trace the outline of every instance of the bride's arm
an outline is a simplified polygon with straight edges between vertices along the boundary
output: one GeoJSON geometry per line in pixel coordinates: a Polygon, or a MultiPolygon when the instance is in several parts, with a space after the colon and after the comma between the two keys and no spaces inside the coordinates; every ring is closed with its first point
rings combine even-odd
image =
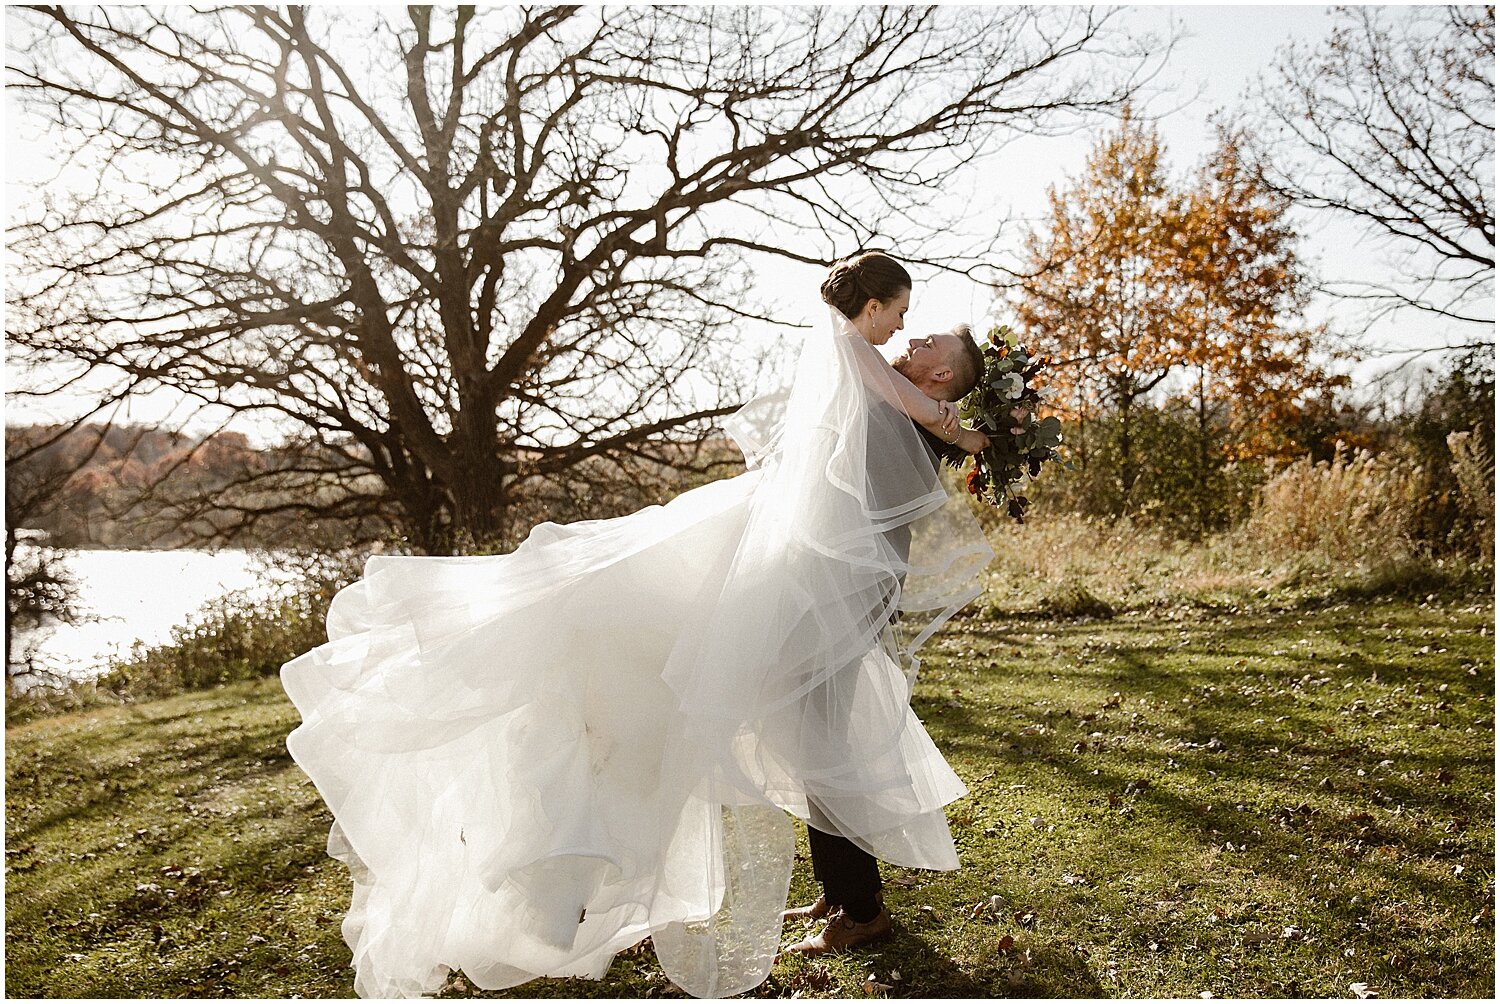
{"type": "Polygon", "coordinates": [[[866,343],[869,352],[864,358],[867,365],[879,365],[879,376],[867,382],[891,404],[939,439],[957,446],[969,453],[977,453],[989,445],[988,437],[981,432],[958,425],[957,439],[950,439],[942,424],[946,411],[945,404],[956,409],[951,403],[938,401],[928,396],[866,343]],[[870,357],[880,361],[872,364],[870,357]]]}

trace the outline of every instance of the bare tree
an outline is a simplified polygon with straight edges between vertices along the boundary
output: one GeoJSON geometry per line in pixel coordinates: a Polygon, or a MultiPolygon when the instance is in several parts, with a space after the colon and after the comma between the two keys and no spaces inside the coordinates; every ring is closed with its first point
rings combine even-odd
{"type": "Polygon", "coordinates": [[[1270,187],[1310,208],[1332,211],[1365,227],[1390,251],[1391,281],[1335,280],[1325,286],[1332,294],[1370,303],[1372,320],[1396,310],[1412,309],[1460,323],[1467,346],[1493,344],[1494,210],[1494,6],[1402,8],[1360,7],[1336,9],[1337,25],[1329,37],[1317,46],[1292,45],[1284,49],[1270,78],[1261,80],[1251,97],[1244,127],[1261,176],[1270,187]]]}
{"type": "Polygon", "coordinates": [[[757,253],[821,265],[878,237],[920,257],[948,224],[930,209],[950,173],[1013,135],[1075,127],[1081,114],[1116,107],[1139,83],[1146,57],[1090,9],[853,7],[489,8],[378,10],[253,6],[77,9],[38,5],[17,16],[29,37],[12,54],[10,88],[70,146],[74,169],[90,171],[98,185],[57,198],[11,232],[23,265],[14,295],[28,308],[11,342],[39,356],[115,368],[234,411],[278,417],[324,460],[267,472],[283,505],[300,484],[308,505],[336,466],[343,505],[371,517],[394,502],[412,547],[435,553],[516,538],[519,506],[546,481],[588,485],[609,465],[675,464],[697,453],[754,379],[754,361],[736,348],[735,327],[762,315],[745,298],[746,262],[757,253]]]}

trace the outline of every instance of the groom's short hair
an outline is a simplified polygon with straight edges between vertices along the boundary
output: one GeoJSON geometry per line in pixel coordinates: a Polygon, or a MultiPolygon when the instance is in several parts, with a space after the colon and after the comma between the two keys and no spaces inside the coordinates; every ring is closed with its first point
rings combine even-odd
{"type": "Polygon", "coordinates": [[[950,362],[955,375],[944,388],[945,400],[958,401],[970,393],[977,385],[984,369],[984,361],[982,351],[974,341],[971,326],[960,323],[949,332],[960,340],[962,348],[950,362]]]}

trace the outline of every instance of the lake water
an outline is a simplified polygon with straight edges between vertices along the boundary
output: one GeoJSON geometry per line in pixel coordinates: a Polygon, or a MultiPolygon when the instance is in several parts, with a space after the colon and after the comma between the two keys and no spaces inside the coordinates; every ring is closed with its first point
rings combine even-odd
{"type": "Polygon", "coordinates": [[[16,639],[18,653],[27,643],[35,646],[37,664],[63,676],[85,679],[105,671],[111,655],[128,653],[136,640],[152,644],[169,640],[172,628],[184,624],[208,602],[235,590],[248,590],[252,596],[272,593],[282,577],[264,568],[256,551],[225,549],[215,551],[183,550],[63,550],[64,566],[77,577],[81,611],[96,615],[75,625],[59,624],[16,639]]]}

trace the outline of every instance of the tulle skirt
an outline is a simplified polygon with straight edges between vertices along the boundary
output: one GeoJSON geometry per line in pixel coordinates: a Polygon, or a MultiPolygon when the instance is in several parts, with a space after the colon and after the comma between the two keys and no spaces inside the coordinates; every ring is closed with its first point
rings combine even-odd
{"type": "Polygon", "coordinates": [[[282,683],[304,719],[287,744],[335,816],[327,850],[350,868],[355,887],[344,925],[360,996],[408,997],[436,991],[455,968],[481,989],[504,989],[540,976],[603,976],[614,954],[650,935],[667,975],[696,997],[731,995],[763,982],[777,950],[793,855],[792,816],[842,834],[889,863],[940,870],[958,867],[942,808],[965,792],[908,705],[920,641],[977,591],[974,574],[991,555],[982,535],[962,522],[926,460],[915,488],[891,492],[892,474],[875,475],[864,440],[875,411],[825,426],[795,451],[782,448],[768,464],[618,519],[538,526],[512,554],[475,557],[372,556],[361,579],[336,594],[328,616],[329,641],[283,666],[282,683]],[[851,473],[834,461],[854,450],[861,470],[851,473]]]}

